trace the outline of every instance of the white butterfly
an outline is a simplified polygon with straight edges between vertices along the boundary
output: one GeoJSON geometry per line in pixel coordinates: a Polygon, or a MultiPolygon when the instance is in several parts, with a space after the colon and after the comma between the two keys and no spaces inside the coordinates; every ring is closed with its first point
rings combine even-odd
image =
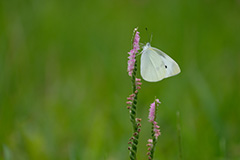
{"type": "Polygon", "coordinates": [[[165,78],[173,76],[179,73],[180,73],[180,69],[177,63],[171,58],[166,54],[157,48],[151,47],[150,43],[147,43],[143,48],[142,52],[141,53],[141,75],[144,80],[151,82],[156,82],[161,80],[165,78]]]}

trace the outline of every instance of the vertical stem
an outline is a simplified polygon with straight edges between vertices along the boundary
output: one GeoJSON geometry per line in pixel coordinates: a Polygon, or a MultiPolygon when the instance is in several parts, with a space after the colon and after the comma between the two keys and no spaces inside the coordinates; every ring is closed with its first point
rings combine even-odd
{"type": "Polygon", "coordinates": [[[153,155],[154,155],[155,148],[157,141],[155,137],[154,126],[153,122],[152,125],[152,133],[153,145],[150,152],[151,154],[150,155],[151,159],[153,159],[153,155]]]}
{"type": "Polygon", "coordinates": [[[131,109],[130,118],[131,123],[132,121],[133,131],[133,141],[132,146],[130,152],[130,159],[132,160],[136,160],[136,158],[137,148],[139,135],[137,131],[138,127],[136,121],[136,117],[137,101],[137,97],[138,93],[135,93],[136,89],[136,76],[137,66],[137,62],[136,60],[132,76],[132,85],[133,93],[135,94],[132,105],[131,109]]]}
{"type": "Polygon", "coordinates": [[[181,135],[180,120],[180,114],[178,110],[177,112],[177,127],[178,139],[179,153],[179,160],[182,160],[182,155],[181,140],[181,135]]]}

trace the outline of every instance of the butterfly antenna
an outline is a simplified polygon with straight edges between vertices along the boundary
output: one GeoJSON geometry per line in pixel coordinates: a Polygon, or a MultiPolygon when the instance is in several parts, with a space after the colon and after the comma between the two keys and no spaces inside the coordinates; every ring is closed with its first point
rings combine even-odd
{"type": "Polygon", "coordinates": [[[153,35],[151,32],[150,43],[151,44],[152,39],[153,35]]]}
{"type": "Polygon", "coordinates": [[[147,33],[148,38],[150,41],[150,38],[148,32],[148,28],[146,27],[145,29],[147,33]]]}

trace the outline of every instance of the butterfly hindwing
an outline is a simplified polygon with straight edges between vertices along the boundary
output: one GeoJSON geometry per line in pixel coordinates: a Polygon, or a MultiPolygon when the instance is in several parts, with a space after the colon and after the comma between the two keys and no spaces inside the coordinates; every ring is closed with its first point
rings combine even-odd
{"type": "Polygon", "coordinates": [[[180,69],[177,63],[170,57],[162,51],[156,48],[153,47],[151,48],[161,56],[163,61],[165,65],[166,73],[165,78],[173,76],[179,73],[180,73],[180,69]]]}

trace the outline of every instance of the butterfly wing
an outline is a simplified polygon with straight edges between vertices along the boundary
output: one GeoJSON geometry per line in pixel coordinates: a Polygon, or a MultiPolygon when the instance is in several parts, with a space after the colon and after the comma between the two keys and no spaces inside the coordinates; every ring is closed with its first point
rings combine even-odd
{"type": "Polygon", "coordinates": [[[180,74],[180,69],[177,63],[170,57],[162,51],[156,48],[152,47],[151,47],[160,57],[161,55],[161,58],[164,64],[164,68],[166,71],[165,77],[164,78],[170,77],[178,74],[179,72],[180,74]]]}
{"type": "Polygon", "coordinates": [[[165,68],[164,63],[162,56],[157,52],[150,47],[144,49],[141,56],[141,75],[144,80],[151,82],[156,82],[161,80],[166,77],[166,73],[167,73],[165,68]]]}

